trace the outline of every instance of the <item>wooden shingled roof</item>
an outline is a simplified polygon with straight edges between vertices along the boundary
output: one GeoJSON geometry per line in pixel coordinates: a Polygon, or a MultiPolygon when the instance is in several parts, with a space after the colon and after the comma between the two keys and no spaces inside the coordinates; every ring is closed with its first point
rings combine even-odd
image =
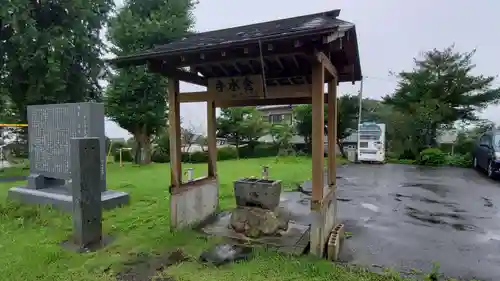
{"type": "Polygon", "coordinates": [[[324,52],[331,60],[337,69],[339,76],[339,82],[354,81],[361,80],[361,70],[356,32],[354,24],[338,19],[340,9],[325,12],[243,26],[207,32],[190,34],[181,39],[134,54],[120,57],[109,60],[118,67],[148,64],[152,71],[157,72],[189,82],[202,85],[207,85],[207,78],[241,76],[264,73],[267,85],[272,86],[310,83],[310,79],[312,71],[310,55],[317,51],[324,52]],[[183,67],[190,67],[190,72],[182,70],[183,67]]]}

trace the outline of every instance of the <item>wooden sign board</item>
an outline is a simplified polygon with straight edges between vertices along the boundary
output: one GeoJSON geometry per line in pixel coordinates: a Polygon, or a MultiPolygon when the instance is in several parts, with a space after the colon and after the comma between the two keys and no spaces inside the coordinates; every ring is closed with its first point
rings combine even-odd
{"type": "Polygon", "coordinates": [[[233,77],[215,78],[210,78],[208,81],[208,91],[215,94],[216,99],[221,100],[230,100],[253,99],[264,98],[265,96],[263,86],[263,80],[261,75],[252,75],[248,76],[233,77]]]}

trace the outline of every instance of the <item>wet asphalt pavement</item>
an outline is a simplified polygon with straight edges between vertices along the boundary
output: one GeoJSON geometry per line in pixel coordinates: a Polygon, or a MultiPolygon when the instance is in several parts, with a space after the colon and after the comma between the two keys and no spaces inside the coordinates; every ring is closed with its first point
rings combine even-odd
{"type": "MultiPolygon", "coordinates": [[[[346,231],[352,233],[352,237],[344,242],[340,257],[342,261],[365,266],[388,267],[407,273],[416,269],[427,272],[431,270],[434,262],[438,262],[444,275],[462,280],[500,280],[500,182],[490,180],[484,175],[471,169],[418,167],[407,165],[361,165],[352,164],[338,167],[337,180],[338,219],[346,225],[346,231]]],[[[293,209],[299,214],[308,209],[307,196],[294,192],[284,197],[303,197],[293,209]]]]}

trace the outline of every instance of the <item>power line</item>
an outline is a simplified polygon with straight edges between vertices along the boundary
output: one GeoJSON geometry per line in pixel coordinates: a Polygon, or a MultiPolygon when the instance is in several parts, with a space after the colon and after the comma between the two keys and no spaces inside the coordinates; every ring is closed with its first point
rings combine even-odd
{"type": "Polygon", "coordinates": [[[390,76],[385,77],[373,76],[363,76],[364,79],[375,80],[383,81],[388,82],[397,82],[400,80],[396,77],[390,76]]]}

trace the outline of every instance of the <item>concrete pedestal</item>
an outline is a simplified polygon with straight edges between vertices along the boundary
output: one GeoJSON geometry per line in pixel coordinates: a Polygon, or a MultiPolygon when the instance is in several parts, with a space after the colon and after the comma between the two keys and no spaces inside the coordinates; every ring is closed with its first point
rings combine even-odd
{"type": "MultiPolygon", "coordinates": [[[[32,189],[25,186],[23,187],[15,187],[8,190],[8,199],[28,204],[41,205],[49,205],[66,212],[72,212],[72,195],[66,186],[60,186],[41,189],[32,189]]],[[[130,199],[129,194],[121,191],[106,190],[101,193],[101,198],[102,208],[107,210],[119,207],[119,206],[128,205],[130,199]]]]}

